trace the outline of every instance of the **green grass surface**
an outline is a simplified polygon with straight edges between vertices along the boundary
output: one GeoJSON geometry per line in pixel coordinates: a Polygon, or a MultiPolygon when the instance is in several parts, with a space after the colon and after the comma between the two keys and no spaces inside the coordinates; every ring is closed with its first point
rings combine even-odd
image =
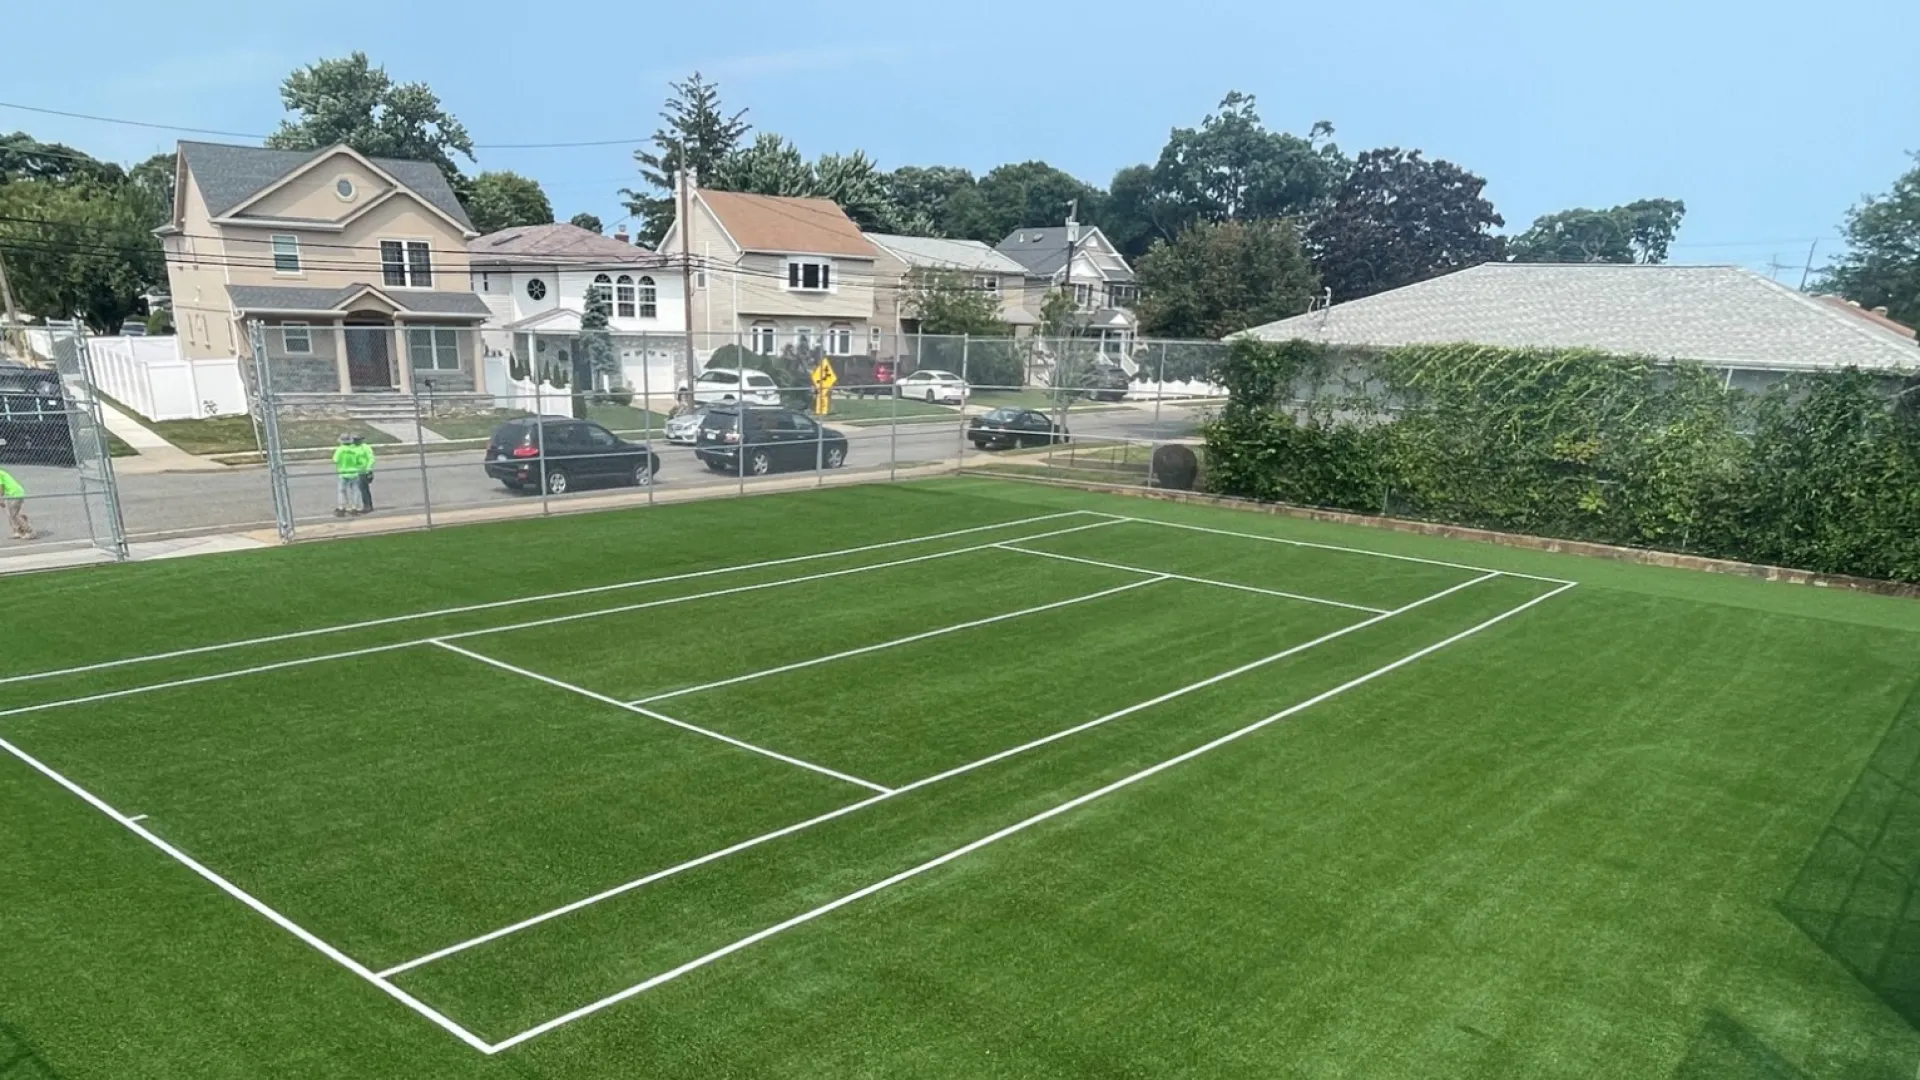
{"type": "Polygon", "coordinates": [[[951,418],[958,415],[958,410],[951,406],[928,403],[922,400],[886,397],[864,397],[848,395],[836,395],[832,400],[830,414],[823,419],[830,423],[837,421],[882,421],[896,418],[938,417],[951,418]]]}
{"type": "Polygon", "coordinates": [[[0,757],[0,1077],[450,1077],[1895,1077],[1920,1066],[1920,958],[1908,944],[1920,809],[1920,606],[1916,602],[966,478],[698,503],[42,575],[6,581],[12,635],[0,680],[0,736],[356,960],[380,971],[785,826],[875,802],[392,976],[394,985],[496,1043],[1291,709],[1286,717],[489,1056],[473,1049],[239,902],[13,755],[0,757]],[[1579,581],[1576,587],[1460,638],[1558,586],[1451,566],[1139,523],[1098,524],[1089,510],[1579,581]],[[27,680],[8,677],[431,610],[435,615],[27,680]],[[818,767],[814,770],[619,707],[643,697],[658,714],[818,767]],[[1427,598],[1427,602],[1228,678],[1211,678],[1427,598]],[[534,577],[492,572],[509,552],[539,553],[534,577]],[[599,591],[450,613],[455,608],[578,588],[599,591]]]}
{"type": "MultiPolygon", "coordinates": [[[[174,445],[189,453],[207,455],[257,453],[259,449],[251,416],[241,415],[205,419],[156,421],[145,425],[174,445]]],[[[395,437],[357,420],[308,420],[282,419],[279,424],[282,443],[288,450],[327,448],[336,444],[341,434],[358,434],[369,443],[379,445],[397,443],[395,437]]]]}

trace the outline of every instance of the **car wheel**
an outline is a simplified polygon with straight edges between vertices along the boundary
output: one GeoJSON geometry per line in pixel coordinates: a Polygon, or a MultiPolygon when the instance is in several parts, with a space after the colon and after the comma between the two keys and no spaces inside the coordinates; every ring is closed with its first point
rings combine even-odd
{"type": "Polygon", "coordinates": [[[845,448],[834,446],[828,448],[825,452],[824,462],[826,468],[835,469],[843,467],[845,459],[845,448]]]}
{"type": "Polygon", "coordinates": [[[934,390],[929,389],[926,394],[925,400],[929,404],[935,403],[936,394],[934,390]]]}
{"type": "Polygon", "coordinates": [[[548,471],[545,478],[546,493],[553,495],[565,495],[570,487],[570,479],[564,469],[554,468],[548,471]]]}
{"type": "Polygon", "coordinates": [[[651,463],[647,461],[641,461],[634,466],[632,477],[634,485],[640,487],[647,487],[653,483],[654,475],[651,463]]]}
{"type": "Polygon", "coordinates": [[[748,460],[747,469],[750,474],[756,476],[763,476],[769,473],[771,469],[771,459],[769,454],[763,450],[752,452],[748,460]]]}

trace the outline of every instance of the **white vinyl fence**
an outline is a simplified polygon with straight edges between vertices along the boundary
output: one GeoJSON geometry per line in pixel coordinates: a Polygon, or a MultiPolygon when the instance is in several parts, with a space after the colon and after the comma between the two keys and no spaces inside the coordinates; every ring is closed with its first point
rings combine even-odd
{"type": "Polygon", "coordinates": [[[237,358],[189,359],[181,355],[178,337],[90,337],[87,341],[95,383],[102,392],[149,420],[169,420],[245,414],[249,408],[237,358]]]}

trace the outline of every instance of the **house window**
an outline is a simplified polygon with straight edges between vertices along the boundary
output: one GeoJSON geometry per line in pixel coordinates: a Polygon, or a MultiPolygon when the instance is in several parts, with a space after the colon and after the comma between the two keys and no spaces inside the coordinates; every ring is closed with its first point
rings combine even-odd
{"type": "Polygon", "coordinates": [[[1000,279],[996,276],[981,276],[976,279],[977,286],[980,290],[991,294],[998,295],[1000,288],[1000,279]]]}
{"type": "Polygon", "coordinates": [[[638,295],[639,317],[644,318],[657,318],[657,290],[654,280],[649,276],[642,276],[639,280],[638,295]]]}
{"type": "Polygon", "coordinates": [[[284,352],[291,355],[304,355],[313,353],[309,323],[301,322],[282,323],[281,330],[284,352]]]}
{"type": "Polygon", "coordinates": [[[1077,283],[1073,286],[1075,303],[1080,307],[1086,307],[1091,305],[1092,297],[1092,285],[1083,283],[1077,283]]]}
{"type": "Polygon", "coordinates": [[[1125,307],[1135,299],[1136,289],[1130,285],[1112,285],[1107,288],[1107,304],[1111,307],[1125,307]]]}
{"type": "Polygon", "coordinates": [[[772,323],[761,322],[753,325],[750,330],[752,351],[762,356],[771,356],[777,354],[776,329],[772,323]]]}
{"type": "Polygon", "coordinates": [[[337,197],[343,201],[351,201],[357,192],[351,179],[343,176],[337,179],[335,183],[335,192],[337,197]]]}
{"type": "Polygon", "coordinates": [[[826,350],[830,355],[845,356],[853,354],[851,325],[837,322],[828,328],[826,340],[826,350]]]}
{"type": "Polygon", "coordinates": [[[796,352],[804,353],[810,350],[814,344],[815,332],[811,327],[797,327],[792,330],[796,352]]]}
{"type": "Polygon", "coordinates": [[[424,241],[381,240],[380,245],[383,279],[384,284],[391,287],[430,288],[433,282],[430,244],[424,241]]]}
{"type": "Polygon", "coordinates": [[[788,281],[787,287],[789,291],[802,291],[823,292],[832,290],[831,262],[823,260],[793,259],[787,263],[788,281]]]}
{"type": "Polygon", "coordinates": [[[605,304],[610,310],[613,300],[613,290],[612,281],[609,275],[603,273],[595,276],[587,294],[588,302],[591,306],[597,296],[600,303],[605,304]]]}
{"type": "Polygon", "coordinates": [[[301,269],[299,253],[299,242],[296,236],[284,234],[276,234],[271,237],[274,269],[277,274],[299,274],[301,269]]]}
{"type": "Polygon", "coordinates": [[[457,333],[454,329],[435,327],[428,328],[414,327],[407,330],[409,361],[413,370],[456,371],[460,369],[457,333]]]}
{"type": "Polygon", "coordinates": [[[704,290],[707,286],[707,271],[703,268],[695,271],[694,281],[696,289],[700,289],[704,290]]]}
{"type": "Polygon", "coordinates": [[[409,286],[416,288],[429,288],[433,284],[430,245],[423,241],[408,241],[406,246],[409,275],[409,286]]]}
{"type": "Polygon", "coordinates": [[[541,301],[547,296],[547,287],[542,279],[535,278],[529,280],[526,285],[527,296],[534,301],[541,301]]]}
{"type": "Polygon", "coordinates": [[[616,317],[632,318],[636,315],[635,292],[632,276],[623,274],[617,279],[615,292],[616,300],[616,317]]]}

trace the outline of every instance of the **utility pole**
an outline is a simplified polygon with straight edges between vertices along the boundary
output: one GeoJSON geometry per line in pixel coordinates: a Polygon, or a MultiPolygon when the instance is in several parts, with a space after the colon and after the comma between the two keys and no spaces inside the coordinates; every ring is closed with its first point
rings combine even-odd
{"type": "Polygon", "coordinates": [[[686,383],[690,396],[698,374],[693,325],[693,298],[694,280],[692,266],[690,229],[690,189],[696,178],[683,159],[677,172],[677,222],[680,239],[683,282],[683,314],[686,337],[686,383]]]}
{"type": "Polygon", "coordinates": [[[1073,267],[1078,237],[1077,198],[1069,201],[1069,213],[1065,224],[1067,241],[1065,271],[1065,286],[1069,296],[1074,298],[1077,310],[1077,295],[1073,290],[1073,267]]]}
{"type": "Polygon", "coordinates": [[[1806,261],[1803,268],[1803,273],[1799,288],[1803,293],[1806,289],[1819,240],[1815,238],[1810,245],[1806,261]]]}
{"type": "MultiPolygon", "coordinates": [[[[14,335],[20,332],[17,312],[6,273],[4,254],[0,252],[0,299],[4,299],[4,309],[6,321],[4,332],[0,332],[0,344],[11,347],[14,335]]],[[[21,349],[22,359],[26,350],[21,349]]]]}

